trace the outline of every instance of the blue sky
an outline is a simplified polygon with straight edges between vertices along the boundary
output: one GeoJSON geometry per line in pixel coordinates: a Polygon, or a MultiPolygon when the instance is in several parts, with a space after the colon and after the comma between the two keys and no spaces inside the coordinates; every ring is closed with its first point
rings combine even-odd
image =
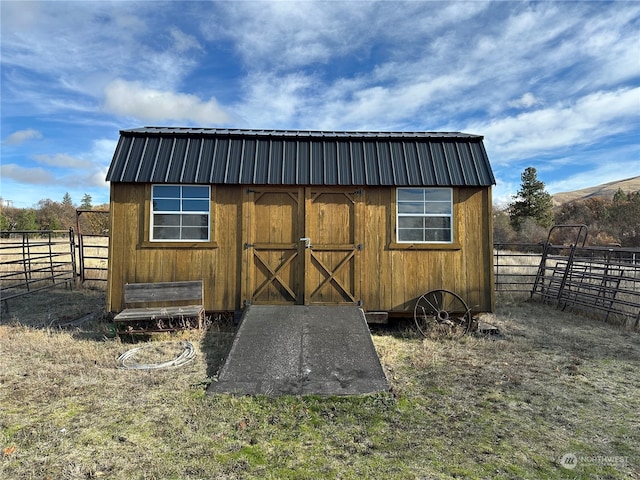
{"type": "Polygon", "coordinates": [[[108,202],[108,185],[104,180],[121,129],[149,126],[187,126],[286,129],[398,131],[458,131],[482,135],[497,179],[493,201],[506,202],[519,189],[522,170],[533,165],[550,193],[574,190],[640,175],[640,2],[555,2],[367,2],[363,1],[295,2],[193,2],[1,1],[1,197],[17,207],[30,207],[46,197],[60,202],[67,191],[77,205],[87,192],[96,204],[108,202]]]}

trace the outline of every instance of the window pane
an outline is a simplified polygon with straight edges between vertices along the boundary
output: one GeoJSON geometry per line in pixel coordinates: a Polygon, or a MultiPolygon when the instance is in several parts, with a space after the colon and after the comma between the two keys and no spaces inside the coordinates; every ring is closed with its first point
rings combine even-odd
{"type": "Polygon", "coordinates": [[[442,201],[451,202],[451,189],[425,189],[425,199],[428,201],[442,201]]]}
{"type": "Polygon", "coordinates": [[[422,229],[398,229],[398,240],[402,242],[420,242],[424,241],[424,236],[423,238],[424,230],[422,229]]]}
{"type": "Polygon", "coordinates": [[[208,215],[193,215],[187,214],[182,216],[182,225],[186,227],[195,227],[193,226],[202,227],[208,227],[208,215]]]}
{"type": "Polygon", "coordinates": [[[397,206],[398,208],[398,213],[403,214],[413,214],[417,213],[422,214],[424,213],[424,203],[398,202],[397,206]]]}
{"type": "Polygon", "coordinates": [[[208,229],[200,227],[184,227],[182,231],[182,240],[208,240],[208,229]]]}
{"type": "Polygon", "coordinates": [[[425,207],[426,213],[433,214],[451,214],[451,204],[448,202],[426,202],[425,207]]]}
{"type": "Polygon", "coordinates": [[[423,201],[424,197],[424,189],[406,189],[402,188],[397,190],[398,201],[423,201]]]}
{"type": "Polygon", "coordinates": [[[180,211],[180,199],[153,199],[153,210],[156,211],[176,211],[176,212],[180,211]]]}
{"type": "Polygon", "coordinates": [[[153,197],[156,198],[160,197],[163,198],[180,198],[180,186],[174,185],[154,185],[153,188],[153,197]]]}
{"type": "Polygon", "coordinates": [[[199,211],[201,212],[209,210],[209,200],[182,200],[182,211],[199,211]]]}
{"type": "Polygon", "coordinates": [[[425,231],[425,240],[431,242],[451,242],[451,231],[447,229],[431,229],[425,231]]]}
{"type": "Polygon", "coordinates": [[[424,217],[398,217],[398,227],[402,229],[405,228],[417,228],[422,229],[424,226],[424,217]]]}
{"type": "Polygon", "coordinates": [[[209,187],[205,186],[182,186],[182,198],[190,198],[209,199],[209,187]]]}
{"type": "Polygon", "coordinates": [[[180,226],[180,216],[172,214],[154,214],[154,226],[180,226]]]}
{"type": "Polygon", "coordinates": [[[450,229],[450,217],[425,217],[425,228],[446,229],[450,229]]]}
{"type": "Polygon", "coordinates": [[[176,240],[180,239],[180,227],[154,227],[153,232],[153,238],[157,240],[176,240]]]}

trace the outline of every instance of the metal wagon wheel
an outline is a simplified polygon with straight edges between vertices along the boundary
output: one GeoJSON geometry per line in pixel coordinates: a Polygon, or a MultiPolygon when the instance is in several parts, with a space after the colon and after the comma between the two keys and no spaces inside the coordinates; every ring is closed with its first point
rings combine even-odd
{"type": "Polygon", "coordinates": [[[414,308],[414,320],[417,327],[421,334],[426,337],[441,336],[457,338],[465,334],[471,329],[472,321],[472,315],[467,305],[461,297],[455,293],[447,290],[438,289],[430,291],[420,296],[417,301],[414,308]]]}

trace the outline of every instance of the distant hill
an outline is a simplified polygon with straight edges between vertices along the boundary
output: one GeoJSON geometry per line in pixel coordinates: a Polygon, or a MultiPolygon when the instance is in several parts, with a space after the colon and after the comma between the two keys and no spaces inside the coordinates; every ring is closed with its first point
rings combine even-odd
{"type": "Polygon", "coordinates": [[[613,198],[614,194],[621,188],[625,193],[640,191],[640,176],[607,183],[597,186],[569,192],[563,192],[552,195],[554,205],[559,205],[578,200],[582,200],[593,197],[598,197],[613,198]]]}

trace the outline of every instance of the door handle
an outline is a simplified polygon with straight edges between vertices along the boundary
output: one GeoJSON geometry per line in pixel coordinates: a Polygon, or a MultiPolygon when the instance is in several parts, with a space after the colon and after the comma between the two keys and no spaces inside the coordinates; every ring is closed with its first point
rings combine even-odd
{"type": "Polygon", "coordinates": [[[308,237],[303,237],[298,240],[306,242],[305,243],[305,248],[310,248],[312,247],[311,243],[311,239],[308,237]]]}

